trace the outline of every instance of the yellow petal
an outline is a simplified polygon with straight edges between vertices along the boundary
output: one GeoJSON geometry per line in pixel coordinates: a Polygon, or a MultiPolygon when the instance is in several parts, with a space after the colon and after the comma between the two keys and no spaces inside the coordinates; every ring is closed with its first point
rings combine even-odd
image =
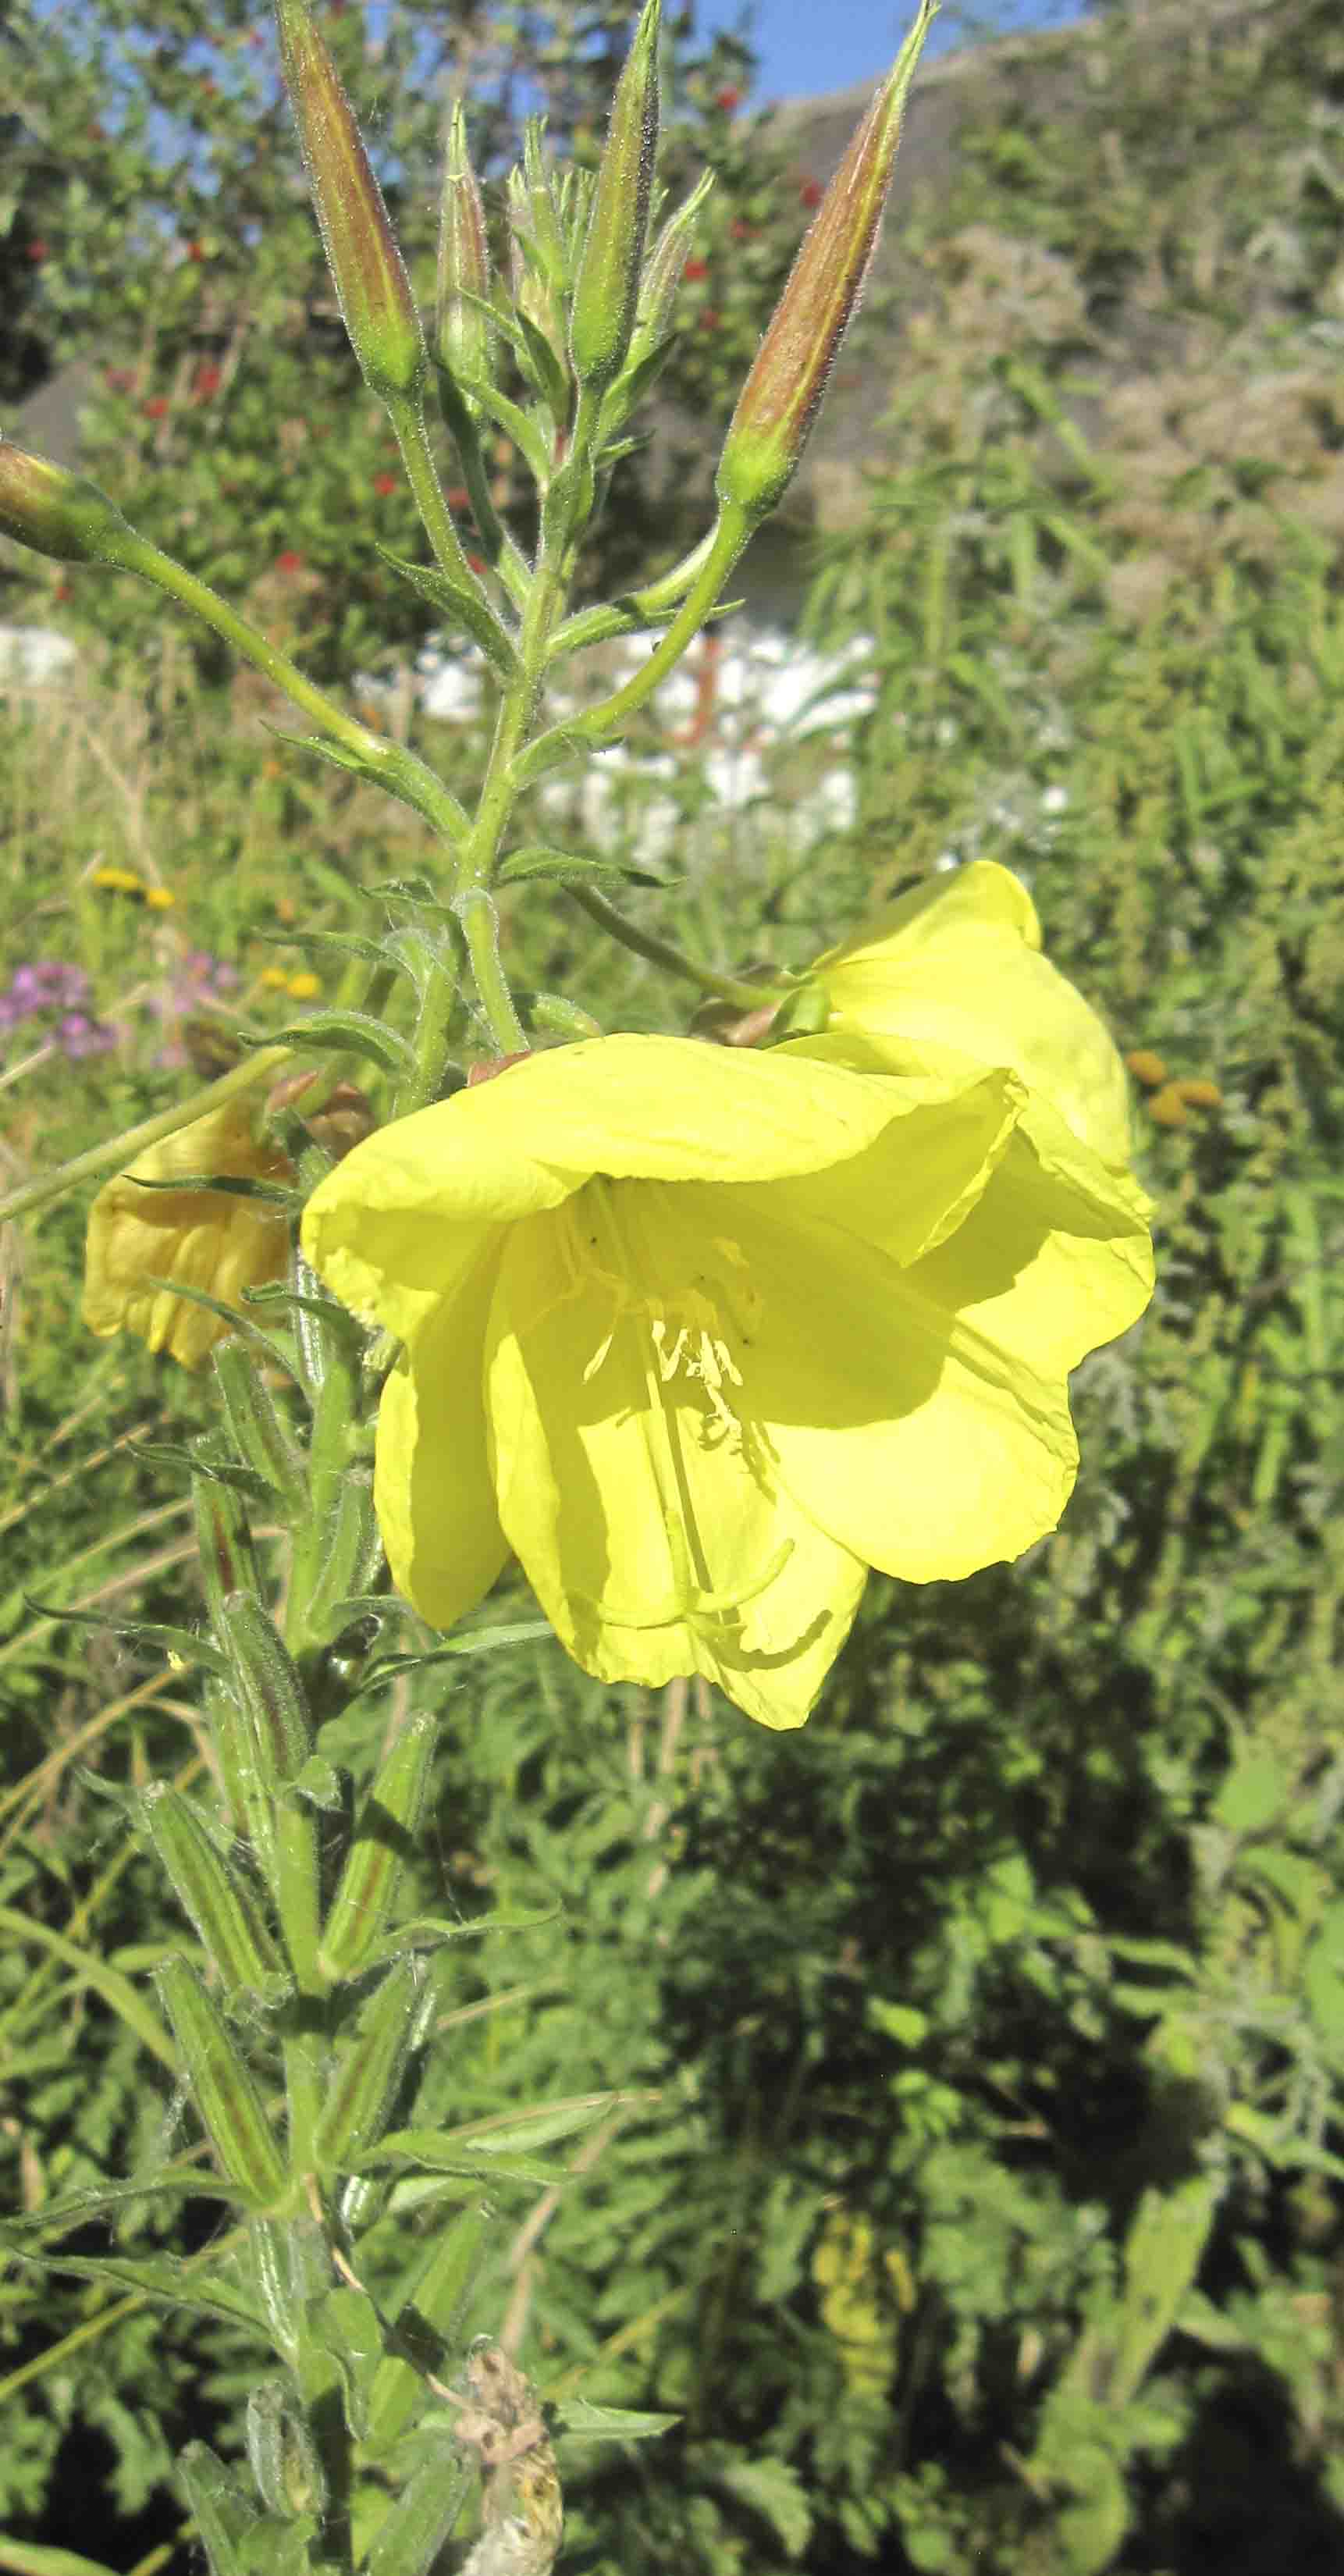
{"type": "Polygon", "coordinates": [[[446,1630],[486,1597],[510,1552],[498,1519],[487,1453],[481,1370],[487,1321],[496,1283],[496,1265],[483,1262],[429,1323],[384,1385],[378,1417],[374,1490],[375,1508],[394,1584],[429,1623],[446,1630]]]}
{"type": "MultiPolygon", "coordinates": [[[[1003,868],[985,860],[902,896],[861,932],[817,961],[814,971],[826,986],[833,1007],[827,1037],[850,1034],[885,1056],[892,1069],[903,1070],[911,1050],[928,1041],[1016,1071],[1032,1092],[1045,1098],[1103,1161],[1119,1168],[1129,1159],[1128,1095],[1122,1062],[1101,1020],[1074,988],[1040,953],[1040,926],[1026,890],[1003,868]]],[[[800,1039],[788,1051],[806,1051],[812,1042],[800,1039]]]]}
{"type": "Polygon", "coordinates": [[[153,1277],[172,1280],[236,1306],[244,1289],[282,1277],[288,1260],[288,1224],[285,1215],[259,1201],[203,1190],[160,1186],[186,1177],[292,1180],[292,1165],[277,1149],[258,1144],[253,1129],[254,1107],[234,1099],[153,1146],[100,1190],[91,1208],[87,1232],[83,1319],[101,1337],[126,1328],[189,1368],[198,1368],[230,1327],[209,1310],[147,1283],[153,1277]]]}
{"type": "MultiPolygon", "coordinates": [[[[691,1039],[621,1034],[538,1053],[446,1101],[386,1127],[355,1148],[312,1193],[303,1221],[304,1253],[338,1295],[357,1312],[408,1339],[488,1248],[489,1229],[559,1205],[593,1175],[749,1180],[815,1170],[862,1151],[879,1136],[901,1104],[846,1068],[724,1050],[691,1039]]],[[[910,1097],[923,1096],[917,1054],[910,1097]]]]}
{"type": "Polygon", "coordinates": [[[678,1674],[703,1673],[760,1722],[779,1727],[801,1724],[850,1625],[867,1571],[851,1552],[828,1539],[780,1486],[768,1453],[736,1414],[731,1355],[676,1319],[697,1312],[677,1194],[653,1185],[613,1193],[597,1183],[559,1217],[533,1219],[515,1229],[504,1255],[488,1365],[488,1406],[500,1520],[561,1639],[583,1667],[601,1678],[658,1684],[678,1674]]]}

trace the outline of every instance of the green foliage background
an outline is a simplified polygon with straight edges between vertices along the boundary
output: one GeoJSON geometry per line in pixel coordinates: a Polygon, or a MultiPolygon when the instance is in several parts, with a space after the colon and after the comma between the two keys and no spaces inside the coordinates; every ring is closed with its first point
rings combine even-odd
{"type": "MultiPolygon", "coordinates": [[[[441,1776],[420,1901],[482,1930],[439,1967],[441,2025],[416,2120],[488,2118],[590,2093],[617,2097],[547,2183],[500,2189],[471,2322],[522,2314],[542,2389],[678,2413],[680,2430],[635,2456],[564,2444],[570,2567],[635,2575],[977,2569],[1007,2576],[1327,2576],[1344,2562],[1340,2076],[1344,2065],[1344,1748],[1339,1713],[1344,1351],[1344,656],[1339,359],[1344,50],[1329,11],[1266,11],[1269,44],[1192,53],[1159,121],[1121,24],[1109,79],[1065,128],[986,133],[912,239],[931,320],[904,345],[896,462],[873,480],[864,522],[820,547],[808,632],[826,647],[865,636],[878,702],[846,735],[859,819],[800,848],[783,823],[817,750],[776,745],[771,799],[724,821],[693,750],[680,753],[677,916],[723,964],[763,950],[799,965],[873,900],[955,856],[995,855],[1030,881],[1053,956],[1107,1015],[1120,1041],[1219,1093],[1172,1125],[1136,1087],[1139,1162],[1158,1209],[1159,1290],[1149,1317],[1074,1381],[1084,1469],[1062,1532],[1020,1565],[917,1593],[875,1581],[823,1707],[799,1737],[768,1738],[697,1691],[603,1692],[547,1644],[401,1685],[442,1711],[441,1776]],[[1131,297],[1198,339],[1202,384],[1151,379],[1146,430],[1101,368],[1107,317],[1131,297]],[[1086,435],[1059,401],[1091,369],[1086,435]],[[1260,295],[1267,224],[1279,283],[1260,295]]],[[[189,2152],[129,2017],[136,1979],[181,1937],[117,1793],[151,1775],[205,1780],[191,1684],[51,1607],[176,1617],[192,1577],[186,1509],[133,1447],[202,1417],[209,1392],[77,1329],[80,1210],[65,1205],[30,1236],[8,1356],[0,1655],[8,1786],[0,1799],[2,2153],[22,2204],[189,2152]]],[[[108,1005],[170,992],[190,945],[236,962],[244,986],[215,1021],[279,1015],[266,967],[332,969],[305,932],[350,926],[362,885],[417,861],[418,825],[376,812],[359,785],[283,765],[246,710],[170,645],[146,696],[109,647],[102,683],[12,705],[0,758],[14,866],[3,888],[8,952],[83,961],[108,1005]],[[96,864],[168,878],[171,915],[92,887],[96,864]]],[[[0,2517],[11,2534],[138,2555],[183,2438],[228,2427],[256,2365],[244,2335],[67,2278],[10,2271],[4,2283],[0,2517]],[[71,2495],[72,2427],[102,2436],[100,2499],[71,2495]]],[[[142,1008],[115,1058],[46,1063],[9,1086],[6,1153],[20,1166],[174,1095],[163,1021],[142,1008]]],[[[629,1025],[667,1024],[653,970],[517,907],[514,962],[629,1025]]],[[[371,1697],[327,1750],[366,1775],[396,1709],[371,1697]]],[[[383,2229],[386,2278],[446,2216],[434,2201],[383,2229]]],[[[148,2198],[127,2241],[175,2241],[172,2203],[148,2198]]],[[[208,544],[226,553],[243,527],[214,493],[208,544]]]]}

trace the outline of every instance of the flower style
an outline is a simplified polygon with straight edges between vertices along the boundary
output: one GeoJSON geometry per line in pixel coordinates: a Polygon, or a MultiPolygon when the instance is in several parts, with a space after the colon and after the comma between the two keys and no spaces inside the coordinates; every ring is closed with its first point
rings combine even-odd
{"type": "Polygon", "coordinates": [[[936,1045],[880,1077],[781,1048],[755,1055],[673,1037],[614,1035],[535,1055],[366,1139],[317,1188],[304,1215],[304,1250],[338,1296],[406,1344],[381,1400],[374,1498],[394,1580],[429,1621],[447,1628],[482,1599],[513,1550],[569,1653],[598,1678],[656,1683],[701,1672],[767,1726],[801,1724],[847,1632],[870,1566],[916,1581],[959,1576],[1019,1553],[1057,1523],[1077,1471],[1065,1377],[1082,1354],[1126,1328],[1146,1303],[1152,1277],[1141,1195],[1055,1120],[1049,1153],[1020,1134],[1031,1095],[1019,1073],[936,1045]]]}
{"type": "Polygon", "coordinates": [[[285,1182],[294,1178],[287,1156],[255,1139],[252,1108],[235,1098],[151,1147],[100,1190],[89,1215],[82,1317],[91,1331],[105,1337],[126,1328],[188,1368],[198,1368],[230,1328],[224,1318],[152,1281],[169,1279],[235,1306],[243,1290],[284,1276],[288,1255],[288,1221],[281,1210],[265,1201],[189,1185],[204,1178],[285,1182]]]}

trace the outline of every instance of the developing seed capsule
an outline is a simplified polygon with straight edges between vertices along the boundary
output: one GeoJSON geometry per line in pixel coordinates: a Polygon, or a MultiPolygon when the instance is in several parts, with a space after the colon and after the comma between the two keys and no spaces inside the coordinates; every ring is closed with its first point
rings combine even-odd
{"type": "Polygon", "coordinates": [[[276,0],[282,62],[323,242],[352,348],[370,389],[384,401],[415,394],[423,380],[428,358],[409,280],[384,201],[331,55],[303,0],[276,0]]]}
{"type": "Polygon", "coordinates": [[[855,133],[806,236],[732,417],[715,481],[719,499],[755,522],[776,506],[798,465],[830,372],[863,285],[875,247],[893,169],[907,93],[937,1],[921,0],[917,19],[892,70],[855,133]]]}
{"type": "Polygon", "coordinates": [[[660,0],[647,0],[613,103],[607,143],[599,171],[575,288],[570,328],[570,353],[579,383],[601,390],[617,375],[629,348],[637,311],[658,130],[658,48],[660,0]]]}
{"type": "Polygon", "coordinates": [[[287,2181],[284,2162],[253,2078],[238,2056],[221,2014],[187,1960],[178,1957],[168,1960],[156,1974],[160,1997],[170,2019],[200,2118],[212,2142],[223,2173],[258,2207],[278,2201],[287,2181]]]}

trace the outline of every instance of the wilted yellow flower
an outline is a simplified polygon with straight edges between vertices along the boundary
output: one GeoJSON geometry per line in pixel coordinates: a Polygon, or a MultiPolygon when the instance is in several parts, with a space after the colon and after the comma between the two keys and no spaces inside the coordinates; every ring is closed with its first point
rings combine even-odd
{"type": "Polygon", "coordinates": [[[481,1600],[513,1549],[568,1650],[598,1678],[653,1683],[698,1671],[766,1725],[801,1723],[848,1631],[870,1565],[915,1581],[951,1577],[1018,1554],[1056,1524],[1077,1472],[1065,1377],[1078,1358],[1134,1321],[1151,1289],[1142,1197],[1056,1121],[1051,1151],[1018,1136],[1030,1097],[1017,1072],[911,1046],[903,1072],[876,1077],[794,1051],[732,1052],[677,1038],[618,1034],[536,1055],[366,1139],[319,1186],[305,1211],[304,1249],[337,1295],[406,1343],[381,1400],[374,1497],[394,1579],[427,1619],[446,1628],[481,1600]]]}
{"type": "Polygon", "coordinates": [[[206,1189],[142,1186],[209,1177],[285,1181],[294,1178],[288,1157],[256,1140],[251,1106],[233,1099],[148,1149],[135,1163],[101,1188],[91,1210],[87,1234],[83,1318],[92,1331],[104,1337],[126,1328],[191,1369],[200,1366],[230,1327],[206,1308],[147,1282],[168,1278],[236,1306],[243,1290],[283,1276],[288,1258],[288,1220],[274,1204],[206,1189]]]}
{"type": "Polygon", "coordinates": [[[800,1039],[797,1046],[832,1060],[897,1071],[933,1047],[952,1049],[969,1062],[1009,1067],[1026,1083],[1033,1109],[1056,1115],[1108,1167],[1127,1169],[1130,1151],[1127,1086],[1121,1057],[1099,1017],[1041,952],[1041,929],[1034,907],[1021,882],[995,862],[975,862],[902,896],[850,940],[818,959],[813,970],[829,994],[831,1013],[824,1037],[800,1039]]]}

